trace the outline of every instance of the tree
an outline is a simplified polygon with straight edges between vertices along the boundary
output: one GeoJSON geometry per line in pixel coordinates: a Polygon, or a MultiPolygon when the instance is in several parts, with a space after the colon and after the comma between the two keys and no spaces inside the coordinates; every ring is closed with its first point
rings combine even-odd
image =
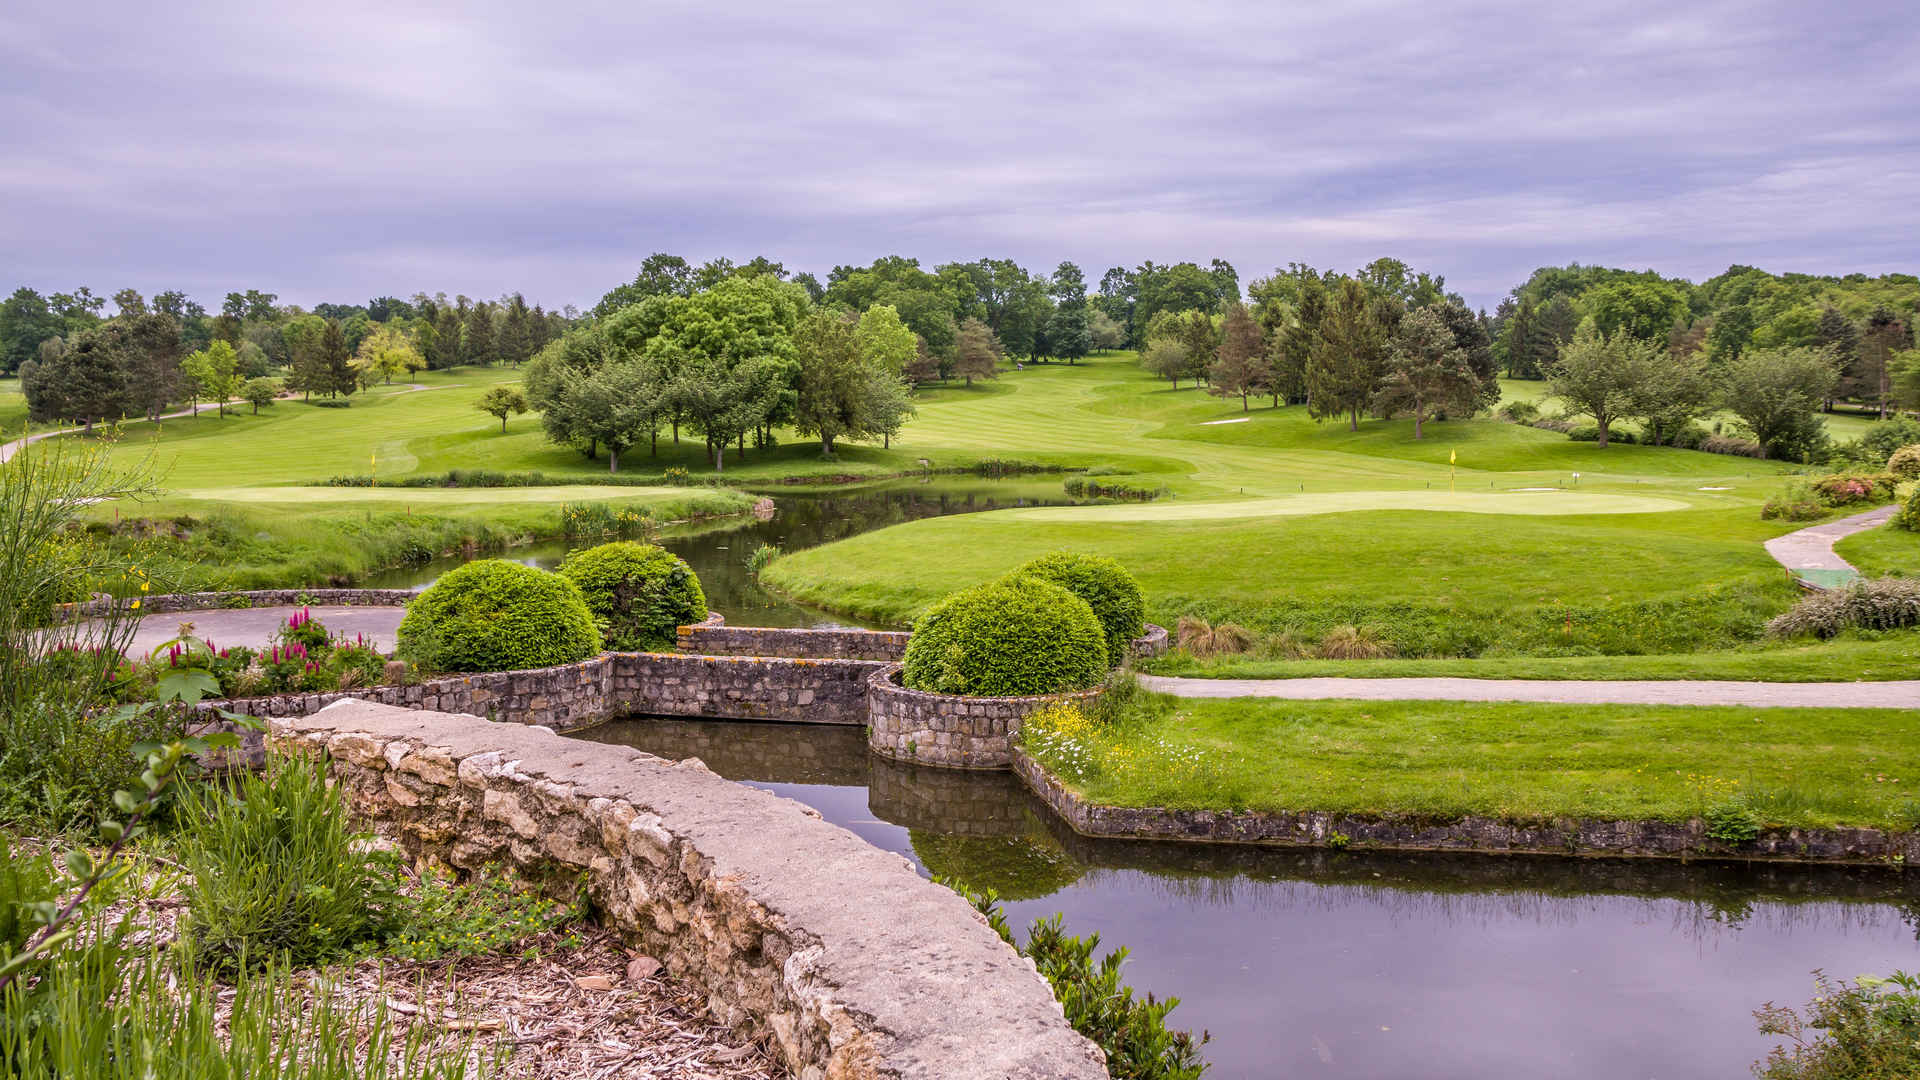
{"type": "Polygon", "coordinates": [[[1598,428],[1597,445],[1603,449],[1608,445],[1611,425],[1631,414],[1640,398],[1640,384],[1647,367],[1647,350],[1664,349],[1663,345],[1638,339],[1623,330],[1611,336],[1601,335],[1592,320],[1583,321],[1572,338],[1558,350],[1558,357],[1547,371],[1549,392],[1578,412],[1593,417],[1598,428]]]}
{"type": "Polygon", "coordinates": [[[1895,371],[1894,356],[1913,344],[1907,323],[1886,306],[1879,306],[1869,315],[1858,346],[1858,357],[1848,382],[1849,396],[1856,396],[1876,406],[1882,419],[1886,418],[1892,403],[1895,371]]]}
{"type": "Polygon", "coordinates": [[[1176,337],[1156,337],[1148,340],[1140,355],[1141,365],[1156,376],[1170,378],[1176,391],[1180,379],[1186,376],[1189,366],[1187,351],[1183,343],[1176,337]]]}
{"type": "Polygon", "coordinates": [[[930,383],[942,378],[940,361],[932,352],[924,338],[915,334],[916,354],[904,373],[909,381],[914,384],[930,383]]]}
{"type": "Polygon", "coordinates": [[[1623,332],[1639,340],[1665,342],[1676,323],[1684,324],[1688,319],[1689,310],[1686,298],[1679,288],[1664,280],[1640,278],[1618,280],[1591,290],[1584,296],[1588,312],[1601,336],[1609,337],[1623,332]]]}
{"type": "Polygon", "coordinates": [[[1825,442],[1826,436],[1817,411],[1831,393],[1838,377],[1832,359],[1822,350],[1806,347],[1766,349],[1750,348],[1728,363],[1722,373],[1723,405],[1748,426],[1766,456],[1790,459],[1806,456],[1825,442]]]}
{"type": "Polygon", "coordinates": [[[115,341],[116,333],[111,326],[71,334],[62,348],[44,350],[21,370],[22,389],[28,405],[30,418],[38,422],[79,421],[90,434],[97,422],[125,417],[133,403],[128,375],[115,341]]]}
{"type": "Polygon", "coordinates": [[[407,338],[404,332],[390,325],[380,324],[363,339],[354,360],[357,378],[365,385],[377,380],[390,384],[395,376],[408,374],[426,366],[426,360],[407,338]]]}
{"type": "Polygon", "coordinates": [[[127,375],[132,408],[151,419],[158,419],[179,395],[182,349],[180,326],[171,316],[155,313],[122,316],[102,328],[127,375]]]}
{"type": "Polygon", "coordinates": [[[328,385],[323,343],[327,327],[327,322],[317,316],[302,315],[288,321],[277,336],[282,339],[288,365],[291,369],[288,385],[304,394],[309,400],[314,392],[325,393],[328,385]]]}
{"type": "Polygon", "coordinates": [[[347,344],[343,328],[338,321],[325,321],[321,339],[318,368],[320,384],[312,389],[323,391],[330,396],[339,395],[350,396],[359,387],[358,374],[353,367],[352,354],[347,344]]]}
{"type": "Polygon", "coordinates": [[[482,301],[474,304],[466,313],[463,342],[463,362],[484,366],[492,366],[499,358],[497,348],[492,307],[489,303],[482,301]]]}
{"type": "Polygon", "coordinates": [[[1650,348],[1636,353],[1635,385],[1628,415],[1642,423],[1642,443],[1670,445],[1694,420],[1708,412],[1715,404],[1716,392],[1704,350],[1688,352],[1664,348],[1650,348]]]}
{"type": "Polygon", "coordinates": [[[1187,355],[1187,375],[1197,381],[1205,379],[1219,344],[1219,334],[1210,315],[1206,312],[1196,309],[1187,312],[1180,324],[1180,339],[1187,355]]]}
{"type": "Polygon", "coordinates": [[[610,472],[617,473],[620,454],[645,439],[651,440],[659,428],[658,402],[663,388],[656,368],[642,359],[619,360],[592,371],[569,371],[564,374],[563,406],[548,413],[550,418],[557,413],[565,418],[567,441],[585,439],[608,447],[610,472]]]}
{"type": "Polygon", "coordinates": [[[525,394],[518,386],[496,385],[487,390],[476,402],[476,408],[500,419],[502,426],[502,435],[506,434],[508,417],[512,414],[523,414],[529,411],[530,406],[525,394]]]}
{"type": "Polygon", "coordinates": [[[1415,309],[1402,322],[1391,346],[1374,404],[1375,411],[1388,416],[1403,412],[1413,415],[1415,440],[1424,438],[1424,420],[1435,411],[1470,414],[1479,406],[1483,385],[1440,308],[1431,306],[1415,309]]]}
{"type": "Polygon", "coordinates": [[[271,406],[283,388],[278,380],[262,377],[255,377],[247,380],[240,388],[240,396],[252,405],[254,415],[258,415],[259,409],[263,406],[271,406]]]}
{"type": "Polygon", "coordinates": [[[34,358],[42,342],[60,336],[64,328],[63,322],[36,290],[22,286],[4,301],[0,301],[0,375],[16,373],[21,366],[34,358]]]}
{"type": "Polygon", "coordinates": [[[1240,396],[1244,412],[1248,410],[1248,397],[1271,383],[1272,373],[1267,363],[1266,344],[1259,325],[1245,306],[1237,301],[1229,306],[1223,321],[1221,340],[1208,373],[1208,393],[1222,397],[1240,396]]]}
{"type": "Polygon", "coordinates": [[[1461,349],[1465,363],[1478,384],[1477,395],[1472,401],[1464,400],[1454,402],[1452,411],[1468,416],[1482,408],[1490,408],[1498,403],[1501,393],[1491,340],[1485,319],[1471,310],[1459,298],[1455,297],[1429,306],[1438,314],[1453,336],[1457,347],[1461,349]]]}
{"type": "Polygon", "coordinates": [[[442,303],[437,308],[433,321],[434,332],[431,348],[426,354],[430,370],[443,370],[457,366],[463,362],[462,314],[456,307],[442,303]]]}
{"type": "MultiPolygon", "coordinates": [[[[798,365],[793,426],[797,434],[820,437],[823,455],[832,456],[836,438],[890,437],[910,414],[905,387],[888,348],[869,353],[862,338],[870,320],[886,324],[889,308],[878,306],[856,323],[838,311],[821,309],[802,320],[793,337],[798,365]]],[[[890,339],[905,331],[895,318],[880,330],[890,339]]]]}
{"type": "Polygon", "coordinates": [[[1125,331],[1123,326],[1102,310],[1092,310],[1088,317],[1088,329],[1090,350],[1104,352],[1122,348],[1126,342],[1125,331]]]}
{"type": "Polygon", "coordinates": [[[507,364],[516,367],[530,359],[537,347],[531,312],[520,293],[514,293],[504,303],[498,345],[499,356],[507,364]]]}
{"type": "Polygon", "coordinates": [[[918,355],[918,340],[914,332],[902,322],[896,309],[889,305],[874,304],[859,319],[853,335],[861,357],[866,362],[897,377],[904,373],[918,355]]]}
{"type": "Polygon", "coordinates": [[[644,260],[633,282],[617,287],[606,294],[590,313],[596,318],[602,318],[622,308],[656,296],[687,296],[693,293],[694,271],[684,258],[666,253],[654,253],[644,260]]]}
{"type": "Polygon", "coordinates": [[[996,336],[984,322],[974,318],[968,318],[960,324],[956,348],[955,373],[961,375],[970,387],[974,378],[992,379],[997,377],[1002,348],[996,336]]]}
{"type": "Polygon", "coordinates": [[[216,340],[206,348],[192,353],[182,361],[182,370],[196,390],[195,412],[197,416],[197,400],[201,396],[216,403],[219,417],[224,418],[226,402],[236,394],[240,380],[237,373],[238,357],[235,349],[228,342],[216,340]]]}
{"type": "Polygon", "coordinates": [[[1070,364],[1087,355],[1093,348],[1089,311],[1083,299],[1080,304],[1060,307],[1055,310],[1048,324],[1045,336],[1050,354],[1067,360],[1070,364]]]}
{"type": "Polygon", "coordinates": [[[1316,420],[1343,415],[1349,418],[1349,430],[1357,432],[1359,413],[1371,403],[1388,352],[1389,340],[1378,302],[1366,286],[1353,278],[1342,278],[1330,297],[1324,315],[1319,319],[1305,371],[1309,413],[1316,420]]]}

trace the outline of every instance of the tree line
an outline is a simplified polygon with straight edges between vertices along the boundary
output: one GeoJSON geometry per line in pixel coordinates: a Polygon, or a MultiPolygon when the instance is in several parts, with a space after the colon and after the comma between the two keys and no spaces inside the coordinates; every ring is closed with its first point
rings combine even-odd
{"type": "Polygon", "coordinates": [[[387,296],[356,305],[321,303],[310,310],[279,304],[277,295],[252,289],[228,293],[217,315],[175,290],[147,297],[125,288],[111,298],[118,311],[106,313],[107,300],[85,288],[45,296],[24,285],[0,304],[0,374],[19,373],[32,420],[92,423],[132,416],[158,417],[170,405],[204,400],[221,404],[238,397],[259,407],[287,391],[338,399],[374,382],[424,368],[524,363],[579,318],[571,309],[551,313],[516,293],[494,301],[417,294],[409,301],[387,296]]]}

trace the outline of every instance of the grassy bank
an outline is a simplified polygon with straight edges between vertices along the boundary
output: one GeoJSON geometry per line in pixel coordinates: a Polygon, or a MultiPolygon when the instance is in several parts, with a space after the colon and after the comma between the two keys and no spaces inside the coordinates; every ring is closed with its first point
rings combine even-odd
{"type": "Polygon", "coordinates": [[[754,497],[725,488],[569,488],[516,490],[509,492],[428,489],[390,492],[361,489],[265,489],[266,496],[241,502],[172,496],[135,507],[95,508],[90,527],[131,558],[136,551],[152,575],[171,588],[190,590],[346,585],[375,570],[421,563],[439,555],[486,552],[568,534],[563,512],[569,505],[596,504],[613,514],[645,515],[659,521],[740,514],[750,509],[754,497]]]}
{"type": "Polygon", "coordinates": [[[1867,576],[1874,577],[1892,574],[1911,577],[1920,576],[1920,533],[1887,525],[1848,537],[1835,544],[1835,552],[1867,576]]]}
{"type": "Polygon", "coordinates": [[[1146,696],[1125,722],[1025,740],[1037,757],[1079,793],[1096,802],[1118,806],[1251,810],[1307,810],[1449,818],[1475,813],[1526,822],[1559,818],[1684,821],[1716,810],[1743,809],[1766,825],[1916,827],[1920,821],[1920,739],[1901,710],[1781,709],[1399,702],[1229,700],[1196,701],[1146,696]]]}
{"type": "Polygon", "coordinates": [[[1632,680],[1696,679],[1775,682],[1869,681],[1903,680],[1920,676],[1920,632],[1892,631],[1876,635],[1822,642],[1764,643],[1747,649],[1664,655],[1561,657],[1514,657],[1463,659],[1288,660],[1236,654],[1200,660],[1181,649],[1141,663],[1141,669],[1155,675],[1235,679],[1447,677],[1489,679],[1632,680]]]}

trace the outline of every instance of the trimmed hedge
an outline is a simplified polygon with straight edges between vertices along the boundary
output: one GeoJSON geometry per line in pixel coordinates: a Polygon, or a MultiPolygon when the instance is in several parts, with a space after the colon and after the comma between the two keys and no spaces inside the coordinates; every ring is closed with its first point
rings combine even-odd
{"type": "Polygon", "coordinates": [[[678,626],[702,621],[708,617],[707,603],[697,575],[681,558],[657,546],[624,540],[570,553],[557,572],[576,586],[600,625],[609,648],[625,651],[648,651],[674,648],[678,626]]]}
{"type": "Polygon", "coordinates": [[[1035,578],[1061,586],[1087,603],[1100,623],[1106,640],[1108,667],[1118,667],[1127,659],[1131,642],[1144,632],[1144,596],[1136,580],[1120,563],[1110,557],[1055,551],[1037,558],[1017,568],[1011,576],[1035,578]]]}
{"type": "Polygon", "coordinates": [[[1099,684],[1107,672],[1107,645],[1100,623],[1089,604],[1060,586],[1031,577],[1013,577],[952,593],[916,620],[903,661],[903,684],[911,689],[937,693],[985,697],[1031,696],[1087,689],[1099,684]]]}
{"type": "Polygon", "coordinates": [[[502,671],[545,667],[581,661],[602,651],[601,636],[579,590],[565,577],[506,560],[491,559],[472,562],[450,571],[410,603],[397,632],[398,653],[430,669],[442,671],[502,671]]]}
{"type": "Polygon", "coordinates": [[[1886,463],[1886,471],[1901,480],[1920,479],[1920,443],[1898,448],[1890,455],[1886,463]]]}

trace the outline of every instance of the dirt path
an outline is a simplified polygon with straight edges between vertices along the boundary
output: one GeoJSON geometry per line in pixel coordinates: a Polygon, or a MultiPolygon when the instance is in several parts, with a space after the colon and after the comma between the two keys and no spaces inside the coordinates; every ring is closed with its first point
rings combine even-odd
{"type": "Polygon", "coordinates": [[[1256,697],[1286,699],[1433,700],[1586,704],[1705,705],[1760,707],[1920,708],[1920,680],[1866,683],[1757,683],[1729,681],[1584,681],[1445,678],[1370,678],[1208,679],[1142,676],[1142,684],[1155,691],[1190,698],[1256,697]]]}
{"type": "Polygon", "coordinates": [[[1765,542],[1765,548],[1775,560],[1793,572],[1814,571],[1818,576],[1808,575],[1817,584],[1828,585],[1857,575],[1857,570],[1834,552],[1834,543],[1851,535],[1881,526],[1891,519],[1898,506],[1887,506],[1878,509],[1802,529],[1765,542]]]}

